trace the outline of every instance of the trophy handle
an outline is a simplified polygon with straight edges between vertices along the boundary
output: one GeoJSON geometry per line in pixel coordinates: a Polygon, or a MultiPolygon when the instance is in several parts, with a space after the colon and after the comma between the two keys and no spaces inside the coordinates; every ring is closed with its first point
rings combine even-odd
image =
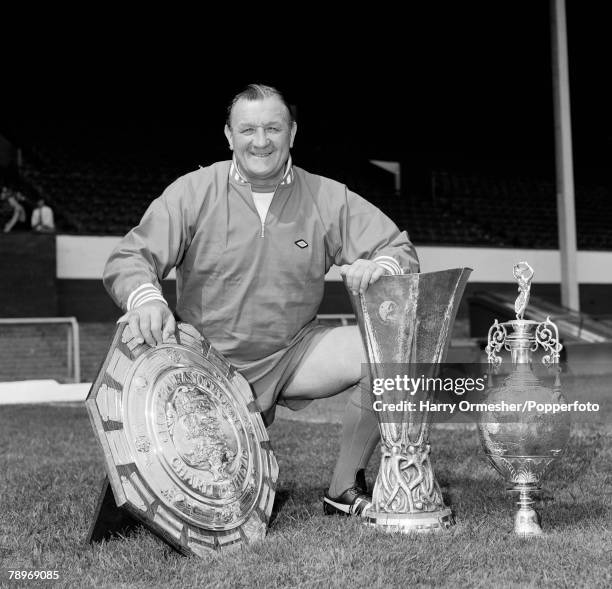
{"type": "Polygon", "coordinates": [[[547,366],[559,363],[560,353],[564,346],[559,342],[559,338],[557,326],[551,321],[549,315],[545,321],[537,325],[535,332],[536,344],[542,347],[547,353],[542,359],[543,364],[547,366]]]}
{"type": "Polygon", "coordinates": [[[507,331],[504,325],[499,323],[496,318],[494,323],[490,328],[488,334],[488,342],[485,350],[487,354],[488,362],[494,367],[498,367],[502,362],[502,358],[496,355],[505,343],[507,335],[507,331]]]}

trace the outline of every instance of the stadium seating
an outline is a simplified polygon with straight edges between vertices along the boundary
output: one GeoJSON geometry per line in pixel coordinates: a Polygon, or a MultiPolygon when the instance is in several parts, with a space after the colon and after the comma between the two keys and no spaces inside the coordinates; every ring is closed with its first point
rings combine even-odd
{"type": "MultiPolygon", "coordinates": [[[[400,195],[394,193],[391,175],[363,161],[332,159],[322,154],[318,162],[315,155],[303,166],[341,181],[376,204],[408,232],[415,244],[457,245],[553,249],[558,244],[555,189],[553,182],[526,177],[492,176],[446,170],[431,171],[431,188],[428,193],[414,192],[407,185],[400,195]]],[[[159,195],[170,182],[190,168],[183,164],[140,161],[136,158],[100,157],[94,161],[83,159],[76,153],[55,148],[51,150],[39,149],[32,160],[26,159],[23,169],[24,177],[34,189],[47,198],[56,210],[60,232],[95,235],[122,235],[136,224],[152,199],[159,195]]],[[[576,190],[576,202],[579,248],[585,250],[612,250],[612,209],[606,188],[579,186],[576,190]]]]}

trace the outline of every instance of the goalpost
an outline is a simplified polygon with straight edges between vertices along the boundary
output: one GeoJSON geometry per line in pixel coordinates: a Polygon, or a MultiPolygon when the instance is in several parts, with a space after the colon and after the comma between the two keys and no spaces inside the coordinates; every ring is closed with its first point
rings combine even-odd
{"type": "Polygon", "coordinates": [[[79,326],[75,317],[41,317],[37,318],[0,318],[0,326],[7,325],[15,326],[24,325],[67,324],[69,328],[68,333],[66,350],[68,371],[72,376],[73,382],[79,383],[81,379],[80,348],[79,326]]]}

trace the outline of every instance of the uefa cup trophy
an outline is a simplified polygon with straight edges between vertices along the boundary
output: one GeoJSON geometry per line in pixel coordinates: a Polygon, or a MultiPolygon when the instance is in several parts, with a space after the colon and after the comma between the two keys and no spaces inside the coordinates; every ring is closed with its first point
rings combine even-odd
{"type": "Polygon", "coordinates": [[[507,409],[500,411],[488,411],[480,413],[479,430],[482,446],[490,462],[505,479],[509,491],[518,493],[518,509],[515,516],[514,533],[523,536],[541,536],[540,516],[534,508],[534,498],[541,490],[542,479],[553,463],[562,455],[569,437],[569,412],[553,413],[540,409],[547,405],[565,403],[560,390],[559,367],[559,353],[562,349],[556,325],[548,318],[543,322],[525,320],[523,316],[528,303],[533,270],[525,261],[514,266],[514,275],[518,282],[519,295],[515,303],[516,319],[502,323],[494,322],[489,331],[486,351],[492,374],[497,372],[503,360],[497,354],[502,348],[511,353],[511,373],[501,382],[487,390],[484,403],[507,409]],[[531,356],[540,347],[544,353],[542,361],[554,375],[553,387],[546,387],[532,372],[531,356]]]}
{"type": "MultiPolygon", "coordinates": [[[[363,294],[351,296],[367,356],[370,380],[392,378],[400,369],[405,377],[435,376],[440,364],[445,358],[456,313],[471,269],[460,268],[431,273],[383,276],[363,294]]],[[[381,436],[381,463],[373,493],[373,506],[367,517],[367,523],[386,531],[425,532],[446,529],[454,524],[452,512],[445,504],[431,464],[429,438],[430,412],[409,410],[390,413],[377,412],[381,436]]],[[[434,394],[425,390],[416,395],[406,391],[385,391],[376,396],[372,391],[371,402],[380,401],[390,404],[426,401],[434,394]]]]}

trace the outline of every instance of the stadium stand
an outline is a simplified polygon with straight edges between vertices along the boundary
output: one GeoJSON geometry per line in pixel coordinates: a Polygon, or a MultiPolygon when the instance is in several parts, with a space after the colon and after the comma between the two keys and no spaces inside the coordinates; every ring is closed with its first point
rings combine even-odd
{"type": "MultiPolygon", "coordinates": [[[[365,195],[396,221],[401,228],[407,229],[415,243],[423,245],[432,244],[554,249],[558,242],[554,182],[528,177],[491,176],[446,170],[432,170],[431,175],[431,190],[427,193],[413,193],[408,186],[399,196],[394,192],[391,175],[366,162],[344,161],[337,159],[324,158],[300,163],[306,168],[342,181],[358,193],[365,195]]],[[[94,235],[122,235],[135,225],[152,199],[159,195],[168,184],[189,169],[177,163],[141,162],[128,161],[110,157],[87,160],[72,153],[56,149],[52,150],[37,149],[35,157],[23,159],[22,174],[25,182],[50,202],[58,213],[59,230],[66,233],[94,235]]],[[[612,233],[609,229],[612,219],[608,190],[600,186],[579,186],[576,190],[576,202],[579,250],[612,250],[612,233]]]]}
{"type": "MultiPolygon", "coordinates": [[[[452,212],[450,217],[464,223],[467,219],[481,234],[471,241],[469,233],[463,244],[542,249],[558,248],[557,220],[555,187],[553,182],[526,177],[500,177],[435,170],[432,174],[432,199],[433,205],[452,212]]],[[[579,185],[575,190],[578,248],[582,250],[612,250],[612,233],[609,228],[612,220],[612,209],[609,198],[609,192],[604,187],[579,185]]]]}
{"type": "Polygon", "coordinates": [[[63,232],[94,235],[117,235],[124,234],[137,223],[151,200],[160,194],[165,187],[180,174],[170,167],[157,166],[148,168],[115,161],[79,161],[60,151],[54,150],[53,155],[38,150],[35,164],[31,159],[25,158],[21,171],[24,178],[38,193],[54,204],[54,209],[58,211],[60,220],[58,224],[63,232]]]}

